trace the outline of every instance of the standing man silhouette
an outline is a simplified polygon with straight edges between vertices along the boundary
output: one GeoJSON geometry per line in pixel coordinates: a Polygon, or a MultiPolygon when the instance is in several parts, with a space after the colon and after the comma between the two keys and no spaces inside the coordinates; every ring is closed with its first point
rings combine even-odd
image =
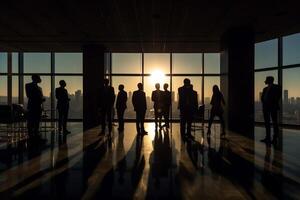
{"type": "Polygon", "coordinates": [[[128,92],[124,91],[124,85],[120,84],[118,88],[119,90],[119,92],[117,96],[116,105],[118,120],[119,127],[118,128],[119,131],[123,131],[124,129],[124,114],[125,110],[127,107],[126,103],[127,101],[127,93],[128,92]]]}
{"type": "Polygon", "coordinates": [[[27,123],[28,133],[30,138],[39,136],[39,127],[41,119],[42,109],[42,103],[46,100],[43,96],[42,88],[37,85],[42,82],[42,81],[39,75],[32,75],[32,82],[25,85],[26,95],[28,99],[27,110],[28,108],[27,115],[27,123]]]}
{"type": "Polygon", "coordinates": [[[114,89],[113,87],[109,85],[109,81],[108,79],[104,79],[104,84],[100,92],[100,106],[101,118],[102,130],[100,134],[105,134],[106,122],[107,119],[109,132],[110,134],[112,130],[112,113],[113,107],[115,100],[115,96],[114,89]]]}
{"type": "Polygon", "coordinates": [[[148,134],[147,133],[144,128],[144,124],[145,116],[147,108],[146,97],[145,93],[143,90],[143,85],[142,83],[138,83],[138,90],[133,92],[132,101],[133,106],[136,113],[136,127],[138,135],[144,134],[148,134]]]}
{"type": "Polygon", "coordinates": [[[57,101],[57,108],[59,117],[58,122],[59,127],[59,131],[60,135],[62,132],[61,132],[62,130],[64,134],[68,134],[71,132],[67,130],[67,124],[69,108],[69,103],[70,99],[68,96],[68,91],[64,88],[66,87],[66,83],[64,80],[60,80],[59,83],[60,87],[56,88],[55,93],[55,94],[57,101]]]}
{"type": "Polygon", "coordinates": [[[185,78],[187,79],[184,79],[184,84],[182,87],[178,88],[179,100],[178,104],[178,108],[180,111],[180,130],[182,138],[186,137],[190,138],[194,138],[191,134],[191,125],[194,113],[196,112],[198,105],[198,96],[196,91],[194,91],[189,79],[185,78]]]}
{"type": "Polygon", "coordinates": [[[172,97],[171,98],[171,93],[168,89],[168,85],[169,86],[166,82],[163,87],[164,88],[163,95],[163,116],[165,121],[165,125],[163,125],[167,128],[169,128],[169,116],[172,97]]]}
{"type": "Polygon", "coordinates": [[[266,76],[265,84],[268,86],[264,88],[262,93],[261,100],[263,108],[263,112],[266,130],[266,137],[260,141],[269,144],[271,143],[271,127],[270,122],[272,118],[272,120],[274,133],[272,143],[275,144],[277,143],[278,135],[279,131],[278,124],[278,117],[279,103],[281,96],[281,88],[278,84],[274,84],[274,77],[270,76],[266,76]]]}
{"type": "Polygon", "coordinates": [[[207,136],[210,137],[211,131],[211,126],[213,122],[215,116],[218,116],[220,120],[222,128],[222,130],[221,137],[225,137],[225,124],[223,114],[224,112],[223,105],[225,105],[225,101],[223,95],[220,91],[218,86],[214,84],[213,89],[213,94],[211,98],[211,102],[210,103],[212,107],[211,108],[210,116],[209,121],[208,127],[207,136]]]}
{"type": "Polygon", "coordinates": [[[156,90],[152,92],[151,98],[154,103],[154,107],[155,123],[155,127],[156,129],[159,123],[159,127],[161,126],[161,122],[163,107],[163,93],[160,89],[160,85],[161,84],[157,83],[155,85],[156,90]]]}

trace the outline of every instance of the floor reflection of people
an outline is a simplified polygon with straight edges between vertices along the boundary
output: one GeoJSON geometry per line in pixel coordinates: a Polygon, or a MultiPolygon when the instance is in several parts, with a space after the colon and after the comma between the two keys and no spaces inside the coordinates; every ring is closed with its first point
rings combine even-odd
{"type": "Polygon", "coordinates": [[[157,187],[161,186],[160,185],[160,178],[164,177],[168,177],[168,173],[171,166],[172,160],[172,152],[170,144],[170,139],[168,129],[160,129],[155,131],[155,136],[153,142],[153,151],[150,156],[150,161],[149,159],[150,164],[152,177],[154,178],[154,185],[157,187]]]}
{"type": "Polygon", "coordinates": [[[133,195],[136,190],[142,176],[145,166],[145,157],[143,153],[142,154],[143,140],[143,136],[137,136],[136,139],[135,154],[134,163],[131,174],[131,181],[133,188],[133,195]]]}
{"type": "Polygon", "coordinates": [[[67,137],[64,133],[64,135],[60,135],[58,139],[58,146],[57,159],[56,166],[58,167],[63,165],[67,170],[65,170],[57,175],[54,179],[54,184],[56,188],[57,193],[56,194],[60,199],[62,198],[66,198],[67,196],[67,188],[69,176],[68,166],[69,161],[68,152],[67,137]]]}
{"type": "Polygon", "coordinates": [[[193,164],[196,169],[199,169],[204,167],[204,143],[201,144],[201,143],[195,140],[187,140],[186,145],[187,152],[193,164]]]}
{"type": "Polygon", "coordinates": [[[125,153],[124,144],[124,135],[122,132],[118,137],[116,152],[116,158],[118,161],[116,171],[118,174],[118,181],[121,186],[124,182],[124,175],[126,171],[127,165],[125,153]]]}

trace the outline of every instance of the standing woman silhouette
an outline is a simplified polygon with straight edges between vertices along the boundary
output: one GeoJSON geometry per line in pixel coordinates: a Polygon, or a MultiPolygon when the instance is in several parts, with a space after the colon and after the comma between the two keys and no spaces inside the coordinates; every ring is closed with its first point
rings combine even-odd
{"type": "Polygon", "coordinates": [[[211,109],[209,121],[207,134],[208,136],[209,137],[211,133],[211,126],[213,122],[215,116],[218,116],[220,120],[222,128],[221,138],[225,136],[225,124],[223,116],[224,111],[223,106],[225,105],[225,101],[223,95],[220,91],[218,86],[214,84],[213,89],[213,93],[210,104],[212,105],[211,109]]]}

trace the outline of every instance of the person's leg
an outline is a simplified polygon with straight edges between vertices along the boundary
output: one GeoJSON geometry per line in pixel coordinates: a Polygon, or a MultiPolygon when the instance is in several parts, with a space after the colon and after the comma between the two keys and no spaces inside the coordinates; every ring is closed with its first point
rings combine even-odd
{"type": "Polygon", "coordinates": [[[65,107],[64,111],[63,112],[63,123],[62,121],[63,125],[63,131],[66,132],[70,132],[67,130],[67,126],[68,114],[68,107],[65,107]]]}
{"type": "Polygon", "coordinates": [[[191,135],[191,131],[192,117],[192,112],[189,112],[187,116],[186,115],[187,121],[186,120],[187,126],[187,136],[189,136],[189,137],[193,135],[191,135]]]}
{"type": "Polygon", "coordinates": [[[34,133],[34,122],[33,115],[32,111],[29,110],[27,113],[27,128],[29,137],[32,137],[34,133]]]}
{"type": "Polygon", "coordinates": [[[166,109],[164,113],[164,116],[166,127],[169,128],[169,109],[166,109]]]}
{"type": "Polygon", "coordinates": [[[156,108],[154,108],[154,112],[155,122],[155,128],[157,128],[158,124],[158,112],[156,108]]]}
{"type": "Polygon", "coordinates": [[[148,133],[145,131],[144,124],[146,111],[143,111],[141,114],[141,129],[142,133],[148,133]]]}
{"type": "Polygon", "coordinates": [[[62,130],[63,118],[63,113],[61,109],[58,109],[58,129],[60,134],[62,130]]]}
{"type": "Polygon", "coordinates": [[[142,133],[141,132],[140,127],[140,114],[137,110],[136,112],[136,129],[138,134],[142,133]]]}
{"type": "Polygon", "coordinates": [[[270,141],[270,127],[271,129],[270,124],[270,112],[266,110],[263,111],[263,112],[265,124],[266,132],[266,136],[264,140],[268,142],[270,141]]]}
{"type": "Polygon", "coordinates": [[[117,109],[117,113],[118,123],[118,130],[121,130],[121,122],[122,124],[121,119],[121,110],[119,109],[117,109]]]}
{"type": "Polygon", "coordinates": [[[211,126],[213,122],[215,115],[215,114],[212,110],[210,113],[210,117],[208,123],[208,131],[212,130],[211,129],[211,126]]]}
{"type": "Polygon", "coordinates": [[[276,141],[278,138],[279,131],[278,122],[278,114],[277,110],[273,110],[275,111],[271,111],[271,115],[273,126],[274,135],[273,136],[273,141],[276,141]]]}
{"type": "Polygon", "coordinates": [[[225,123],[224,118],[222,113],[221,112],[218,116],[220,120],[222,130],[221,135],[224,135],[225,137],[225,123]]]}
{"type": "Polygon", "coordinates": [[[109,132],[110,134],[112,131],[112,109],[114,108],[108,108],[107,115],[108,126],[109,132]]]}
{"type": "Polygon", "coordinates": [[[121,122],[121,130],[124,130],[124,114],[125,110],[123,110],[125,109],[121,110],[120,116],[121,122]]]}
{"type": "Polygon", "coordinates": [[[185,136],[185,128],[186,122],[185,115],[184,111],[180,111],[180,132],[182,137],[185,136]]]}

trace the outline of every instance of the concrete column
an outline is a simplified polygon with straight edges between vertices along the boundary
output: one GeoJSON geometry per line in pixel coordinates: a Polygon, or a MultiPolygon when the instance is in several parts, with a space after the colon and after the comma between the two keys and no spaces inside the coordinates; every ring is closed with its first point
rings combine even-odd
{"type": "Polygon", "coordinates": [[[221,73],[223,74],[221,77],[221,90],[223,91],[227,106],[225,112],[227,127],[228,130],[251,137],[252,139],[254,136],[254,42],[254,33],[252,29],[244,28],[236,28],[238,29],[233,29],[225,33],[222,38],[221,63],[221,73]]]}
{"type": "Polygon", "coordinates": [[[100,97],[100,86],[103,85],[104,74],[105,58],[105,48],[100,45],[87,45],[83,47],[83,126],[85,130],[92,128],[99,125],[100,120],[98,114],[98,105],[100,97]]]}

